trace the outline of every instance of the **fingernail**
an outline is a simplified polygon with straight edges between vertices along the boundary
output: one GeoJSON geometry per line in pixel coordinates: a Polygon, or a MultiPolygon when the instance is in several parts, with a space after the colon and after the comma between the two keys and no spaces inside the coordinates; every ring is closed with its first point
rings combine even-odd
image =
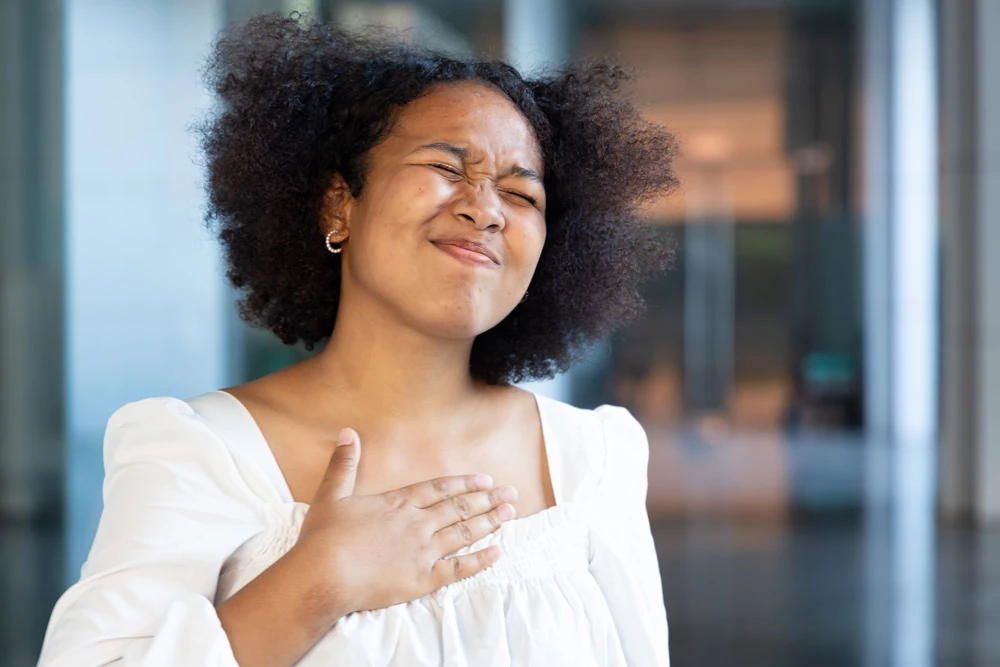
{"type": "Polygon", "coordinates": [[[492,487],[493,481],[492,477],[487,474],[477,474],[474,479],[476,486],[482,489],[488,488],[492,487]]]}
{"type": "Polygon", "coordinates": [[[352,442],[352,437],[350,431],[343,429],[338,436],[337,442],[338,446],[347,445],[352,442]]]}
{"type": "Polygon", "coordinates": [[[511,505],[505,504],[498,507],[498,514],[502,520],[508,520],[513,518],[515,514],[515,508],[511,505]]]}
{"type": "Polygon", "coordinates": [[[509,486],[504,486],[499,489],[498,493],[501,499],[508,502],[512,502],[517,499],[518,495],[516,488],[509,486]]]}

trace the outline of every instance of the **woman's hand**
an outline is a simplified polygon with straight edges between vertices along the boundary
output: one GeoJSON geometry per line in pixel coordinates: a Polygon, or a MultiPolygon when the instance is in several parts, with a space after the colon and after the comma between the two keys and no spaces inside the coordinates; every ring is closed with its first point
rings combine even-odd
{"type": "Polygon", "coordinates": [[[333,620],[353,611],[381,608],[418,598],[452,582],[474,575],[496,561],[501,552],[498,545],[460,556],[444,557],[492,532],[516,514],[512,503],[518,495],[513,487],[492,488],[492,480],[486,475],[440,477],[376,495],[353,495],[360,450],[360,438],[352,428],[343,429],[325,475],[305,517],[294,551],[297,562],[305,564],[320,582],[317,594],[333,601],[329,611],[333,620]]]}

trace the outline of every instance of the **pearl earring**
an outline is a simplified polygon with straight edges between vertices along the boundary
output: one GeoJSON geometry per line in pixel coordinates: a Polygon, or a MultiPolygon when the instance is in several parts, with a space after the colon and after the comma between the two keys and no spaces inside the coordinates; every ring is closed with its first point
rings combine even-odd
{"type": "Polygon", "coordinates": [[[343,242],[339,243],[337,248],[334,248],[331,244],[331,238],[338,230],[331,230],[326,236],[326,246],[329,252],[336,254],[342,252],[342,246],[343,242]]]}

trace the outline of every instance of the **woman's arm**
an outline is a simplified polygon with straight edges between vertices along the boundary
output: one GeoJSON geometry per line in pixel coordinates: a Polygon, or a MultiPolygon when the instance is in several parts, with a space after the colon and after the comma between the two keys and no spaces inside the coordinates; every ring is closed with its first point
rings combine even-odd
{"type": "Polygon", "coordinates": [[[315,571],[316,558],[301,557],[301,552],[293,549],[217,607],[217,613],[240,667],[291,665],[305,654],[330,628],[337,620],[353,610],[338,604],[336,587],[320,585],[324,574],[315,571]]]}
{"type": "Polygon", "coordinates": [[[600,406],[596,411],[603,421],[606,455],[604,474],[593,499],[592,518],[594,528],[591,541],[591,571],[603,592],[613,616],[628,664],[635,667],[669,667],[668,628],[658,563],[645,504],[647,491],[648,442],[643,428],[626,409],[615,406],[600,406]]]}
{"type": "Polygon", "coordinates": [[[338,605],[335,587],[327,584],[326,572],[313,565],[323,560],[294,548],[221,605],[213,607],[219,573],[225,560],[245,541],[264,528],[264,503],[246,486],[226,446],[185,402],[169,398],[155,398],[128,404],[111,416],[105,435],[104,507],[98,532],[80,580],[61,597],[52,614],[39,665],[43,667],[103,665],[113,661],[141,667],[235,667],[292,665],[347,611],[338,605]]]}
{"type": "Polygon", "coordinates": [[[244,483],[227,448],[186,402],[174,398],[158,397],[126,404],[110,417],[104,439],[105,478],[103,488],[104,507],[98,530],[79,580],[60,597],[50,618],[39,663],[40,667],[89,667],[121,660],[124,664],[163,667],[185,664],[218,667],[236,667],[236,662],[213,605],[219,573],[226,558],[240,545],[263,528],[262,503],[244,483]]]}

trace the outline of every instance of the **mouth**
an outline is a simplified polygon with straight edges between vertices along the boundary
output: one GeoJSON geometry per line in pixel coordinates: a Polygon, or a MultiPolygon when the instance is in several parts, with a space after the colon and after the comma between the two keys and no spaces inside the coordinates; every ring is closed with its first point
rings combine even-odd
{"type": "Polygon", "coordinates": [[[488,268],[493,267],[497,267],[501,264],[490,250],[468,242],[454,241],[437,241],[433,243],[438,249],[467,264],[474,266],[488,268]]]}

